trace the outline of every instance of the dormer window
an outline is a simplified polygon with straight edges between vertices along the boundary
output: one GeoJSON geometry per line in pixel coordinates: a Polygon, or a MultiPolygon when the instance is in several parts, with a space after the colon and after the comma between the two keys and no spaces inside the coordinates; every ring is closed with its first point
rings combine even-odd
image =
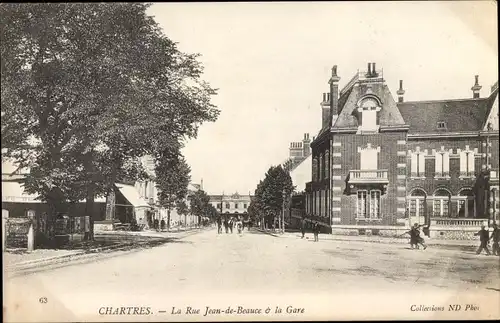
{"type": "Polygon", "coordinates": [[[359,132],[377,132],[379,127],[377,114],[381,109],[381,105],[378,99],[374,95],[370,95],[360,100],[358,104],[358,114],[359,132]]]}
{"type": "Polygon", "coordinates": [[[446,129],[446,122],[442,121],[439,121],[437,124],[437,128],[440,129],[446,129]]]}

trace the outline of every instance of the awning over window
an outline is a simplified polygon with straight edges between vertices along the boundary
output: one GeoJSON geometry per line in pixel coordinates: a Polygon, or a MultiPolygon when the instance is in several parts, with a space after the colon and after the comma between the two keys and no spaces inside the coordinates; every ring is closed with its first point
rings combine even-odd
{"type": "Polygon", "coordinates": [[[142,198],[139,194],[139,193],[135,187],[131,185],[121,184],[116,184],[116,186],[124,197],[128,200],[129,203],[135,207],[149,207],[147,201],[142,198]]]}
{"type": "MultiPolygon", "coordinates": [[[[44,203],[37,198],[37,194],[29,194],[25,192],[22,184],[18,182],[14,181],[2,181],[2,202],[21,203],[44,203]]],[[[105,203],[106,199],[103,197],[96,197],[94,201],[96,203],[105,203]]],[[[85,200],[82,200],[81,203],[85,202],[85,200]]]]}

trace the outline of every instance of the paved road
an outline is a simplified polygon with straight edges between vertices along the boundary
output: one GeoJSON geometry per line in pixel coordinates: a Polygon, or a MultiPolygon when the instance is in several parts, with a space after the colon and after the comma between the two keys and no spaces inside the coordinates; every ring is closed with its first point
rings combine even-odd
{"type": "Polygon", "coordinates": [[[241,313],[231,319],[293,319],[412,318],[439,318],[454,314],[456,318],[499,318],[500,289],[499,258],[454,250],[431,248],[425,250],[411,250],[403,244],[372,244],[364,242],[327,241],[315,242],[292,237],[278,238],[263,234],[249,232],[217,235],[216,230],[209,230],[161,246],[136,252],[119,254],[114,257],[19,277],[7,278],[5,289],[10,310],[25,315],[19,319],[25,321],[43,316],[47,320],[61,319],[86,320],[194,320],[203,321],[229,318],[216,314],[205,315],[206,307],[226,309],[229,305],[236,310],[240,305],[249,308],[271,309],[270,315],[253,316],[241,313]],[[118,315],[96,316],[101,307],[115,308],[120,306],[144,306],[154,313],[146,318],[118,315]],[[185,315],[187,305],[200,309],[200,313],[187,316],[175,316],[171,307],[180,308],[185,315]],[[462,307],[461,313],[449,312],[448,306],[459,303],[462,307]],[[288,306],[306,309],[301,313],[285,313],[288,306]],[[417,309],[422,307],[444,307],[444,311],[417,309]],[[464,310],[467,304],[477,306],[476,311],[464,310]],[[277,305],[283,313],[275,313],[277,305]]]}

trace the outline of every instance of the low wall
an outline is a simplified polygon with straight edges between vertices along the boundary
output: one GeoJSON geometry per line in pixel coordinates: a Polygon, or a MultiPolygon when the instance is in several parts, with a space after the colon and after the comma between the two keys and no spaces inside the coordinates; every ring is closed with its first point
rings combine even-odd
{"type": "Polygon", "coordinates": [[[365,235],[369,236],[373,235],[375,236],[396,237],[402,235],[410,229],[404,226],[381,226],[359,225],[332,225],[332,234],[352,236],[358,236],[365,235]]]}
{"type": "Polygon", "coordinates": [[[117,221],[109,220],[106,220],[102,221],[94,221],[94,232],[105,231],[113,231],[114,229],[114,223],[118,223],[117,221]]]}
{"type": "MultiPolygon", "coordinates": [[[[460,228],[438,227],[432,227],[430,231],[430,238],[438,240],[440,239],[445,240],[476,240],[479,238],[475,234],[481,229],[476,227],[474,228],[460,228]]],[[[490,235],[493,230],[494,229],[490,228],[490,235]]]]}
{"type": "MultiPolygon", "coordinates": [[[[370,235],[386,237],[407,237],[404,233],[411,229],[408,227],[396,227],[354,226],[332,226],[332,234],[336,235],[355,236],[370,235]]],[[[437,240],[477,240],[478,237],[474,235],[479,231],[480,228],[474,227],[462,227],[456,228],[431,226],[429,229],[429,238],[437,240]]],[[[490,228],[490,235],[493,229],[490,228]]]]}

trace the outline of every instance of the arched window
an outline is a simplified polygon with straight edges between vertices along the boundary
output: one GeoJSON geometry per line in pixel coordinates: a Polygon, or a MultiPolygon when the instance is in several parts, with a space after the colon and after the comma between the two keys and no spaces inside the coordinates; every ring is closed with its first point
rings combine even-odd
{"type": "Polygon", "coordinates": [[[433,209],[433,216],[436,217],[449,217],[450,215],[450,203],[451,195],[449,191],[445,189],[439,189],[434,192],[433,209]]]}
{"type": "Polygon", "coordinates": [[[475,198],[472,189],[468,188],[467,189],[463,189],[459,192],[458,201],[457,199],[458,207],[458,217],[470,218],[474,217],[475,218],[476,217],[475,202],[475,198]]]}
{"type": "Polygon", "coordinates": [[[418,222],[420,222],[420,218],[425,219],[426,197],[426,193],[421,189],[414,189],[410,194],[408,198],[409,206],[409,213],[410,217],[416,217],[418,222]]]}

